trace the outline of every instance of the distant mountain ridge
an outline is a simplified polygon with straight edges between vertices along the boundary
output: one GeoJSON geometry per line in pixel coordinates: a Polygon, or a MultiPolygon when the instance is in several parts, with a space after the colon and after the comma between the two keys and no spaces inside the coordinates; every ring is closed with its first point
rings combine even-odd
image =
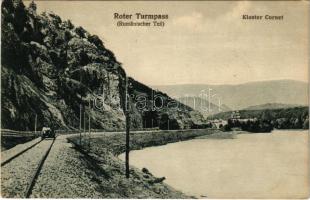
{"type": "Polygon", "coordinates": [[[261,110],[272,109],[276,109],[289,108],[300,107],[301,105],[294,104],[290,104],[276,103],[268,103],[266,104],[251,106],[248,107],[243,109],[244,110],[261,110]]]}
{"type": "Polygon", "coordinates": [[[230,111],[231,109],[227,106],[224,104],[216,103],[212,103],[205,99],[200,97],[181,97],[177,99],[177,100],[186,105],[198,111],[206,117],[217,113],[230,111]]]}
{"type": "Polygon", "coordinates": [[[208,94],[210,88],[211,95],[215,95],[211,100],[211,102],[216,104],[219,98],[221,102],[229,107],[234,110],[247,108],[247,107],[266,104],[271,103],[286,104],[303,105],[308,105],[308,84],[305,82],[293,80],[273,80],[271,81],[251,82],[235,85],[220,85],[198,84],[169,85],[153,86],[153,87],[164,92],[173,97],[178,98],[186,96],[198,96],[202,93],[208,94]]]}

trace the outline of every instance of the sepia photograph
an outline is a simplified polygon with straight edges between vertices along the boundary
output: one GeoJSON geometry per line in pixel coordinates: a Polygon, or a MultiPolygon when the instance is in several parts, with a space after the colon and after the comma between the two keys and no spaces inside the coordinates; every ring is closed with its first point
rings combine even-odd
{"type": "Polygon", "coordinates": [[[290,1],[268,1],[234,0],[230,1],[202,0],[197,1],[179,0],[132,1],[128,0],[1,0],[1,9],[1,198],[136,199],[308,199],[310,195],[309,130],[309,61],[310,2],[302,0],[290,1]]]}

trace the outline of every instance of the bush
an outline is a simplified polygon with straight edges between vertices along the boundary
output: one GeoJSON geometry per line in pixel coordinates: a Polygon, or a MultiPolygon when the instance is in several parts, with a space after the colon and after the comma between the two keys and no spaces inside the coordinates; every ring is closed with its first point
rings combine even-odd
{"type": "Polygon", "coordinates": [[[227,124],[223,125],[225,126],[221,126],[220,130],[224,132],[226,132],[231,131],[231,127],[227,124]]]}

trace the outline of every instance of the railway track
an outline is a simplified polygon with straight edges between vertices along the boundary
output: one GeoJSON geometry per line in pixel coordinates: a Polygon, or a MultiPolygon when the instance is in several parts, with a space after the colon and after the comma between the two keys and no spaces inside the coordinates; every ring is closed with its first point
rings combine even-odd
{"type": "Polygon", "coordinates": [[[37,142],[32,145],[31,146],[12,156],[1,163],[1,187],[2,185],[1,192],[3,197],[7,197],[14,198],[18,197],[21,198],[29,198],[32,193],[32,190],[40,173],[45,161],[49,154],[55,141],[55,137],[53,140],[44,139],[37,142]]]}
{"type": "Polygon", "coordinates": [[[30,184],[28,186],[26,190],[25,197],[28,198],[29,198],[32,192],[32,190],[38,177],[44,163],[53,145],[55,141],[55,138],[54,138],[50,146],[43,156],[38,165],[38,166],[33,174],[33,176],[31,178],[30,184]]]}

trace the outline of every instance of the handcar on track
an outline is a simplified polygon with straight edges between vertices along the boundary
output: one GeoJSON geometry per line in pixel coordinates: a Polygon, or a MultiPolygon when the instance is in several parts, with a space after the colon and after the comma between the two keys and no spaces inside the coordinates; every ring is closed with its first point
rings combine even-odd
{"type": "Polygon", "coordinates": [[[41,139],[48,138],[55,138],[55,131],[52,129],[48,127],[43,127],[42,130],[41,139]]]}

